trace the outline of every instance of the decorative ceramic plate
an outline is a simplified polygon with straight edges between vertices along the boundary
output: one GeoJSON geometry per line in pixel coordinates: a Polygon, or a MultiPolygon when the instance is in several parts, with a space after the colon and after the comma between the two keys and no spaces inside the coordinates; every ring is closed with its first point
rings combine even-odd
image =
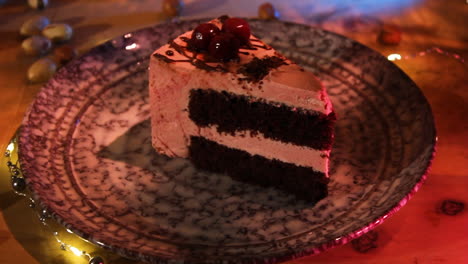
{"type": "Polygon", "coordinates": [[[348,241],[365,232],[399,209],[418,188],[424,179],[433,156],[436,136],[431,110],[421,91],[403,72],[381,55],[358,43],[327,31],[287,22],[249,20],[255,34],[290,58],[318,75],[327,88],[337,114],[336,137],[331,156],[329,196],[314,206],[295,201],[292,196],[273,189],[267,189],[237,182],[224,175],[212,175],[195,169],[188,160],[168,158],[157,153],[151,148],[147,73],[150,53],[173,38],[197,25],[201,21],[191,21],[163,24],[124,35],[97,47],[61,69],[37,96],[22,124],[19,135],[20,161],[29,187],[37,198],[52,211],[55,218],[67,227],[88,240],[113,250],[123,255],[153,263],[210,262],[273,263],[316,253],[348,241]]]}

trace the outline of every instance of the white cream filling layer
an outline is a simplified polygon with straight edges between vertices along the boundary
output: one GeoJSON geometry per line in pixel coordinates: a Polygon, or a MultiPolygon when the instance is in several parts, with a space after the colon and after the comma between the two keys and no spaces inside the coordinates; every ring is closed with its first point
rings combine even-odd
{"type": "Polygon", "coordinates": [[[247,131],[237,132],[233,134],[225,133],[219,133],[214,126],[200,128],[193,136],[200,136],[230,148],[243,150],[252,155],[259,155],[271,160],[276,159],[287,163],[291,163],[299,166],[310,167],[314,168],[314,170],[325,173],[328,171],[328,159],[330,151],[323,151],[274,140],[266,138],[260,133],[253,136],[247,131]]]}

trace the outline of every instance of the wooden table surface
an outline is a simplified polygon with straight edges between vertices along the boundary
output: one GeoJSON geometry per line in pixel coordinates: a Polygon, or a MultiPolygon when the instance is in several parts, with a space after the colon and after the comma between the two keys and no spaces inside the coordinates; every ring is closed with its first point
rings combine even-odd
{"type": "MultiPolygon", "coordinates": [[[[373,234],[358,242],[370,245],[368,252],[360,252],[351,243],[315,256],[301,258],[290,263],[300,263],[468,263],[468,215],[465,204],[468,200],[468,67],[462,60],[468,58],[468,4],[463,0],[438,1],[432,0],[396,0],[376,1],[366,0],[344,1],[333,0],[323,1],[278,1],[272,1],[282,14],[281,19],[320,26],[357,40],[385,55],[397,53],[410,58],[394,62],[415,81],[430,102],[435,116],[438,135],[437,154],[427,181],[413,199],[400,211],[374,230],[373,234]],[[399,25],[403,32],[402,42],[397,46],[385,46],[375,42],[380,23],[393,23],[399,25]],[[450,211],[441,209],[442,204],[453,205],[450,211]],[[419,53],[428,49],[432,52],[419,53]]],[[[80,53],[108,39],[132,30],[157,23],[167,18],[160,11],[161,1],[85,0],[51,0],[50,6],[41,12],[27,8],[26,1],[12,1],[0,1],[0,148],[2,153],[18,126],[25,111],[40,88],[38,84],[28,84],[25,76],[28,67],[35,59],[21,53],[18,29],[23,22],[34,15],[45,15],[55,22],[65,22],[74,26],[75,34],[71,43],[79,48],[80,53]]],[[[6,167],[6,161],[3,157],[0,164],[0,263],[88,263],[85,259],[61,250],[49,231],[44,229],[27,204],[27,199],[17,196],[12,192],[6,167]]],[[[181,19],[197,17],[214,17],[224,14],[252,17],[257,15],[257,7],[264,1],[248,0],[187,0],[181,19]]],[[[69,242],[89,252],[95,252],[105,257],[108,263],[137,263],[119,257],[71,236],[69,242]]]]}

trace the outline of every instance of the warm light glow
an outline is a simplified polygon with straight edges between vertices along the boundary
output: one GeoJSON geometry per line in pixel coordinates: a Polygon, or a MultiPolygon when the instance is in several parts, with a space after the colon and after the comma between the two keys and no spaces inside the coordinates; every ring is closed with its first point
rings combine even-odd
{"type": "Polygon", "coordinates": [[[71,252],[72,252],[77,256],[82,256],[82,251],[81,251],[78,249],[72,246],[69,247],[69,248],[71,252]]]}
{"type": "Polygon", "coordinates": [[[124,48],[127,50],[132,50],[139,47],[138,46],[136,43],[134,43],[129,45],[128,45],[124,48]]]}
{"type": "Polygon", "coordinates": [[[14,148],[14,143],[13,142],[11,143],[7,146],[7,150],[11,153],[13,151],[15,147],[14,148]]]}
{"type": "Polygon", "coordinates": [[[388,60],[393,61],[397,60],[401,60],[401,58],[402,58],[400,54],[391,54],[387,56],[388,60]]]}

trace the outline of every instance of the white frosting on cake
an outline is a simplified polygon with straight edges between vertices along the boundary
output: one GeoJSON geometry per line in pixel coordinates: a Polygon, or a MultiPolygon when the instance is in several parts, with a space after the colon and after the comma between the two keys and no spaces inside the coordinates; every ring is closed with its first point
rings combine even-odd
{"type": "MultiPolygon", "coordinates": [[[[179,53],[168,44],[155,51],[150,60],[150,74],[149,79],[152,122],[152,137],[153,146],[160,152],[169,156],[187,157],[190,136],[201,136],[228,147],[239,149],[271,159],[277,159],[281,161],[309,167],[327,174],[329,150],[317,150],[307,147],[285,143],[266,138],[259,134],[251,136],[249,132],[242,131],[233,136],[225,133],[218,133],[215,127],[200,128],[189,118],[188,107],[190,89],[212,89],[218,91],[227,91],[235,94],[249,96],[260,99],[265,99],[270,102],[280,102],[287,105],[328,114],[333,110],[324,89],[315,76],[292,62],[284,58],[287,64],[272,70],[259,82],[255,82],[238,79],[246,77],[236,72],[241,65],[249,62],[254,58],[263,58],[267,56],[281,56],[273,49],[239,50],[250,54],[240,54],[240,61],[227,63],[207,63],[213,67],[220,66],[226,68],[228,72],[210,71],[200,68],[187,61],[187,56],[194,56],[190,51],[184,50],[185,56],[179,53]],[[172,57],[167,55],[166,51],[173,51],[172,57]],[[176,62],[167,62],[163,56],[176,62]]],[[[188,46],[183,39],[191,37],[191,30],[173,41],[183,47],[188,46]]],[[[266,45],[254,37],[253,44],[266,45]]],[[[219,23],[216,19],[213,23],[219,23]]]]}
{"type": "Polygon", "coordinates": [[[271,140],[265,137],[261,134],[251,135],[251,133],[247,131],[237,132],[233,134],[227,133],[218,133],[215,126],[200,128],[197,134],[207,139],[235,149],[241,149],[248,152],[253,155],[259,155],[269,159],[275,159],[283,161],[295,161],[293,163],[300,166],[316,168],[317,171],[325,172],[328,165],[327,161],[329,157],[329,151],[324,151],[312,149],[307,147],[294,145],[289,143],[284,143],[280,141],[271,140]]]}

